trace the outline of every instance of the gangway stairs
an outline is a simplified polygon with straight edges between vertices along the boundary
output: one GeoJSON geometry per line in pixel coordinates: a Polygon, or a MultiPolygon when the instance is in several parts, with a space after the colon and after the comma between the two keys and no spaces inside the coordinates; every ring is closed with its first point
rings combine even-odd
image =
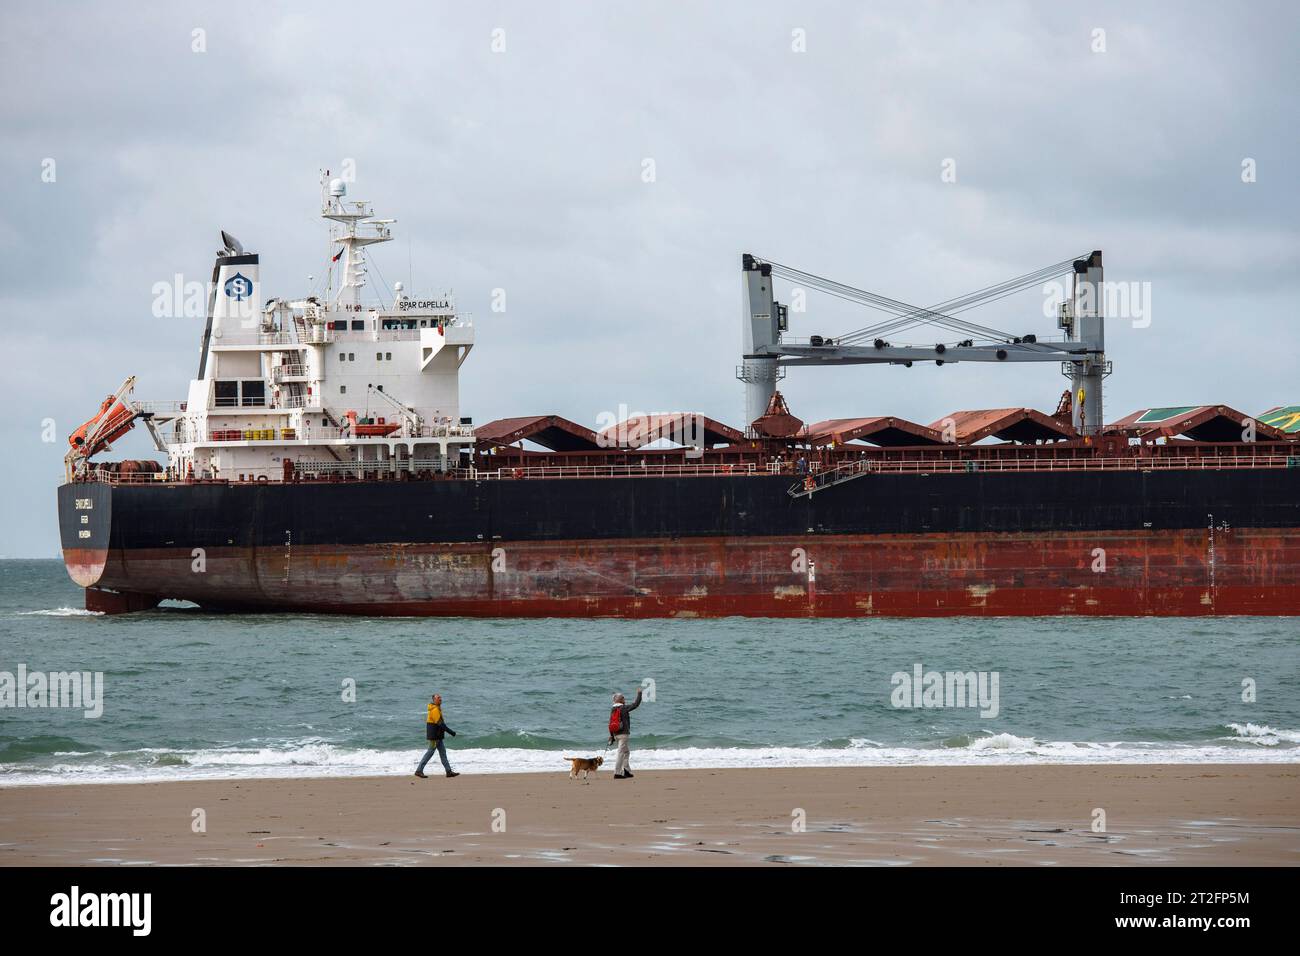
{"type": "Polygon", "coordinates": [[[860,460],[842,464],[834,468],[808,475],[788,489],[787,493],[791,498],[811,497],[815,492],[875,473],[875,462],[868,460],[860,460]]]}

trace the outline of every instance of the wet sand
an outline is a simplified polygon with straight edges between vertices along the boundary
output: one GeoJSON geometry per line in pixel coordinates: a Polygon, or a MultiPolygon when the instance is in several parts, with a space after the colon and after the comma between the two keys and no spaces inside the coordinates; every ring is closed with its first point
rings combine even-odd
{"type": "Polygon", "coordinates": [[[1294,865],[1300,861],[1300,764],[1275,765],[934,767],[641,771],[630,781],[614,781],[606,768],[587,785],[563,773],[461,776],[284,779],[0,788],[0,865],[527,865],[531,864],[738,865],[864,864],[869,865],[1294,865]],[[1105,832],[1093,831],[1095,807],[1105,811],[1105,832]],[[206,832],[194,832],[195,809],[203,810],[206,832]]]}

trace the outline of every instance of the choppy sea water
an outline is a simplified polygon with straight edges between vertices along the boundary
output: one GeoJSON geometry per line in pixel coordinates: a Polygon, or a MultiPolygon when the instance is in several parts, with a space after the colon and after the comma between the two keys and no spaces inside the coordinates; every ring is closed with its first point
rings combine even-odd
{"type": "Polygon", "coordinates": [[[291,615],[214,615],[181,606],[117,617],[89,614],[59,561],[0,561],[0,704],[5,672],[103,672],[103,715],[87,719],[84,709],[0,706],[0,784],[410,773],[423,750],[424,705],[432,691],[442,693],[448,722],[459,734],[447,742],[454,767],[465,772],[561,771],[563,755],[599,755],[606,744],[609,694],[650,682],[654,697],[633,714],[633,768],[1094,763],[1300,762],[1300,618],[1119,619],[749,620],[690,621],[386,619],[291,615]],[[997,673],[997,716],[969,707],[896,707],[896,673],[912,675],[918,663],[924,671],[997,673]]]}

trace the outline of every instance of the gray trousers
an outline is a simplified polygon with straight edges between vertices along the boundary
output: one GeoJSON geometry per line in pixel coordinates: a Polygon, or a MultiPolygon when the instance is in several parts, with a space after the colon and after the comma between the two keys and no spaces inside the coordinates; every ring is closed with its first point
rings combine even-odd
{"type": "Polygon", "coordinates": [[[630,751],[629,746],[630,734],[625,733],[615,735],[615,739],[618,745],[617,754],[614,771],[616,775],[625,773],[629,768],[630,751]]]}

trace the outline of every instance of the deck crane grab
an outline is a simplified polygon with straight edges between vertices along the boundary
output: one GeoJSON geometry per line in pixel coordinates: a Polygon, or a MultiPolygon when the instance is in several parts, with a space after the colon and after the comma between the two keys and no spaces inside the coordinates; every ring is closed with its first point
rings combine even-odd
{"type": "Polygon", "coordinates": [[[821,366],[845,364],[892,364],[909,366],[918,361],[933,361],[938,365],[963,361],[1008,362],[1061,362],[1062,372],[1071,378],[1072,423],[1082,435],[1097,433],[1104,424],[1101,381],[1111,370],[1104,352],[1103,279],[1102,254],[1100,250],[1046,267],[929,308],[915,306],[748,254],[743,254],[743,355],[736,376],[745,383],[747,423],[764,414],[785,366],[821,366]],[[1015,335],[957,318],[956,314],[1068,273],[1074,274],[1072,297],[1060,305],[1057,326],[1066,332],[1063,341],[1039,342],[1035,334],[1015,335]],[[787,327],[787,307],[774,299],[773,276],[890,314],[892,320],[836,337],[811,336],[806,342],[782,341],[787,327]],[[963,337],[952,342],[894,347],[884,336],[921,326],[936,327],[963,337]]]}

